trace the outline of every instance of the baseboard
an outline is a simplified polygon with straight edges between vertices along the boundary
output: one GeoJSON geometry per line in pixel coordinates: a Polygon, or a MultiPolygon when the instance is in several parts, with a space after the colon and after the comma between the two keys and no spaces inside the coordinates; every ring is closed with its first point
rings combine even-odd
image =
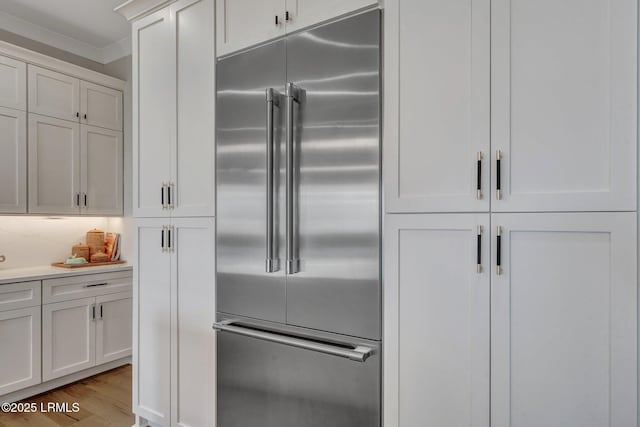
{"type": "Polygon", "coordinates": [[[131,356],[127,357],[110,362],[62,377],[58,378],[39,384],[4,395],[0,396],[0,402],[13,402],[25,399],[54,389],[95,375],[124,365],[131,363],[131,356]]]}

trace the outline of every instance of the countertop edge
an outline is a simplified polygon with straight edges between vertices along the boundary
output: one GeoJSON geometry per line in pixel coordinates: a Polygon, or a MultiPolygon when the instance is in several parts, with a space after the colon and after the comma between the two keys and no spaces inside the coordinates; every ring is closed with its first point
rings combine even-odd
{"type": "Polygon", "coordinates": [[[32,281],[36,281],[57,278],[69,277],[105,273],[123,271],[132,271],[134,265],[128,263],[109,266],[101,266],[71,269],[67,269],[59,267],[47,266],[42,266],[23,268],[0,270],[0,285],[32,281]]]}

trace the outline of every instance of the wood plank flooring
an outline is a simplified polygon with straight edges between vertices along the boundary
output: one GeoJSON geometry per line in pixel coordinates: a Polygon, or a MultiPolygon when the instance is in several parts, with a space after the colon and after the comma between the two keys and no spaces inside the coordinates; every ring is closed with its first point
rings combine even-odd
{"type": "Polygon", "coordinates": [[[40,395],[26,399],[22,402],[37,403],[39,408],[42,401],[46,407],[48,402],[67,403],[71,406],[76,401],[79,405],[79,411],[75,413],[48,412],[24,413],[20,414],[0,412],[0,427],[57,427],[61,426],[86,427],[131,427],[134,422],[131,405],[132,399],[131,390],[132,378],[131,365],[126,365],[106,372],[62,387],[40,395]]]}

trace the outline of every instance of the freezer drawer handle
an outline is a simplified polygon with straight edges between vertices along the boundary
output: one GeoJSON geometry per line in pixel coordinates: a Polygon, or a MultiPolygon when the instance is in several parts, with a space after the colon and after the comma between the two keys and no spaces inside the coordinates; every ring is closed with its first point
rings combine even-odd
{"type": "Polygon", "coordinates": [[[359,362],[365,362],[373,353],[373,349],[368,347],[359,345],[352,349],[345,348],[328,343],[319,342],[295,337],[237,326],[232,325],[232,321],[218,322],[213,324],[213,329],[220,332],[226,332],[282,344],[345,358],[359,362]]]}
{"type": "Polygon", "coordinates": [[[279,259],[273,255],[278,253],[277,239],[274,239],[275,219],[277,217],[276,206],[274,202],[275,185],[277,181],[275,176],[276,172],[275,161],[276,154],[275,151],[276,147],[274,141],[274,107],[279,107],[279,93],[272,88],[267,88],[266,93],[267,116],[266,155],[267,188],[266,190],[267,198],[266,202],[267,206],[266,219],[266,264],[265,268],[267,273],[271,273],[279,271],[279,259]]]}

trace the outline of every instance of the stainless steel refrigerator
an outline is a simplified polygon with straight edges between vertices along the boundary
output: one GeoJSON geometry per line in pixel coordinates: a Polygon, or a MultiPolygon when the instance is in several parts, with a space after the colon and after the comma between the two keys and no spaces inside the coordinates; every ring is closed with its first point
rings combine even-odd
{"type": "Polygon", "coordinates": [[[375,10],[311,29],[220,60],[217,69],[217,294],[217,427],[373,427],[381,424],[381,301],[380,232],[381,228],[380,115],[381,13],[375,10]]]}

